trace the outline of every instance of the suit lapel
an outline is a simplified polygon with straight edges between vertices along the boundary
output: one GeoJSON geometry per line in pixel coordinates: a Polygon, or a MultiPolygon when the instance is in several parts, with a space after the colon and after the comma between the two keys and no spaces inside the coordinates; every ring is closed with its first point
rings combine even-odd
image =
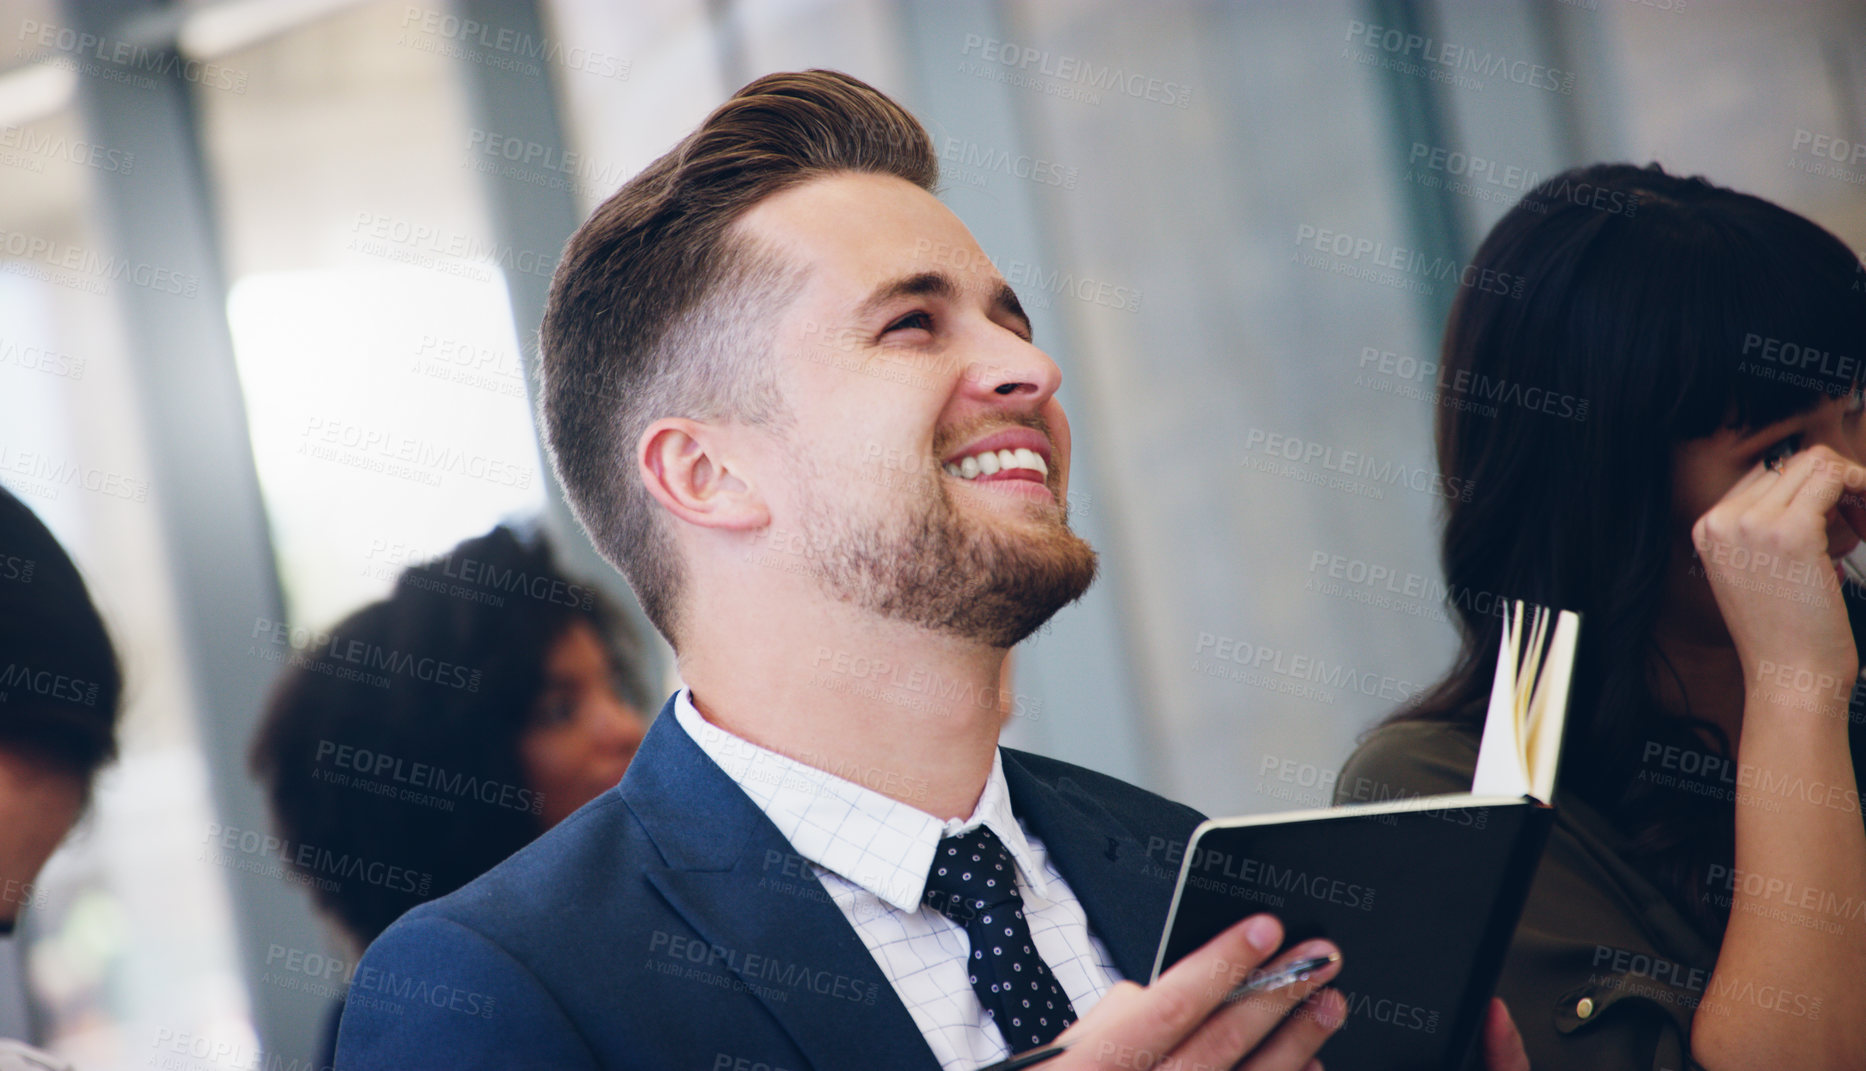
{"type": "Polygon", "coordinates": [[[671,906],[709,945],[704,967],[736,975],[815,1066],[867,1066],[939,1071],[939,1066],[913,1020],[864,943],[814,875],[772,823],[679,726],[670,701],[655,722],[620,790],[668,864],[645,875],[671,906]]]}
{"type": "MultiPolygon", "coordinates": [[[[1003,766],[1015,811],[1042,842],[1087,915],[1092,933],[1104,943],[1124,978],[1145,986],[1150,980],[1171,897],[1174,879],[1150,859],[1144,845],[1089,795],[1064,776],[1053,787],[1035,776],[1006,751],[1003,766]]],[[[1169,831],[1182,840],[1191,828],[1169,831]]]]}

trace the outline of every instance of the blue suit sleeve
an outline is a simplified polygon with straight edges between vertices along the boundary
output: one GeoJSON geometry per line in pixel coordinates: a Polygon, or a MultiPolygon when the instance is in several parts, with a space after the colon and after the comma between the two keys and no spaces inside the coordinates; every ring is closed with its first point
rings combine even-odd
{"type": "Polygon", "coordinates": [[[502,948],[478,932],[450,919],[430,915],[397,921],[369,947],[352,978],[338,1035],[336,1067],[340,1071],[493,1071],[575,1071],[599,1067],[587,1044],[537,978],[502,948]]]}

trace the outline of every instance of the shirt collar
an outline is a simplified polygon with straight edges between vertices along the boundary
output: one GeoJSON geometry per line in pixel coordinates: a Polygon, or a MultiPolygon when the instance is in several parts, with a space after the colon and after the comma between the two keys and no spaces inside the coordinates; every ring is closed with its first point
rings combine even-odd
{"type": "Polygon", "coordinates": [[[939,841],[983,826],[990,829],[1009,851],[1027,890],[1047,899],[1048,884],[1012,807],[1000,753],[994,749],[992,769],[971,817],[944,821],[840,774],[844,772],[875,784],[884,772],[841,768],[837,773],[806,764],[743,739],[706,720],[692,702],[689,688],[678,691],[674,708],[679,725],[773,822],[799,855],[835,873],[902,911],[917,911],[939,841]]]}

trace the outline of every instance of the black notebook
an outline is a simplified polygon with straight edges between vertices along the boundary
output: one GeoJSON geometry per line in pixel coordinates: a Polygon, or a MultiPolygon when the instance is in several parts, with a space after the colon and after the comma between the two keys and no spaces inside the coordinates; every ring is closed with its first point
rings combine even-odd
{"type": "Polygon", "coordinates": [[[1553,788],[1579,623],[1575,614],[1518,605],[1506,621],[1472,792],[1204,822],[1194,833],[1184,858],[1153,977],[1244,917],[1266,910],[1283,920],[1287,947],[1313,937],[1327,937],[1344,953],[1341,972],[1330,984],[1348,999],[1347,1020],[1318,1054],[1326,1066],[1354,1071],[1455,1071],[1471,1059],[1492,992],[1554,819],[1553,788]]]}

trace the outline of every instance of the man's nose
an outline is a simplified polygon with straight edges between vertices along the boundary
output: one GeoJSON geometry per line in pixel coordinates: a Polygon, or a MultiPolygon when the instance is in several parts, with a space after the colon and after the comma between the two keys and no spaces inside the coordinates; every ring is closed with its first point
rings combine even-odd
{"type": "Polygon", "coordinates": [[[969,391],[984,400],[1012,398],[1032,408],[1041,405],[1056,393],[1061,383],[1061,370],[1045,352],[1031,343],[1016,340],[1009,344],[994,347],[990,353],[983,355],[965,371],[965,380],[969,391]]]}

